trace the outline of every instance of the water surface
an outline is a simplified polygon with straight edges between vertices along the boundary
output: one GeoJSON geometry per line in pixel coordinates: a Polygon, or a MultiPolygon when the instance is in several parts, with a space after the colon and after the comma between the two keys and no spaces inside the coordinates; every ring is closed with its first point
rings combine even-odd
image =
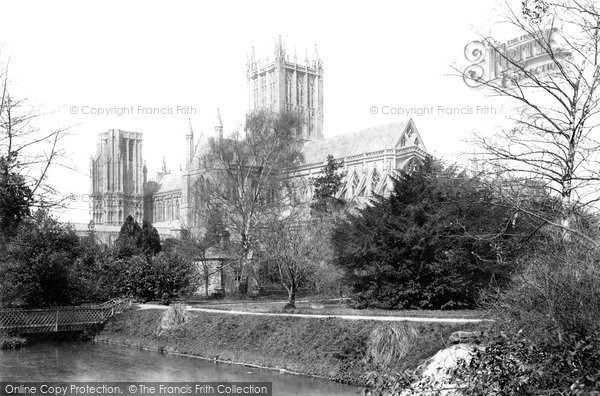
{"type": "Polygon", "coordinates": [[[217,364],[204,360],[103,344],[66,341],[35,343],[16,350],[0,350],[0,381],[42,381],[79,382],[96,381],[169,382],[188,381],[192,382],[249,381],[273,382],[273,396],[293,396],[326,395],[339,396],[360,394],[361,388],[340,384],[330,381],[279,373],[274,371],[227,364],[217,364]]]}

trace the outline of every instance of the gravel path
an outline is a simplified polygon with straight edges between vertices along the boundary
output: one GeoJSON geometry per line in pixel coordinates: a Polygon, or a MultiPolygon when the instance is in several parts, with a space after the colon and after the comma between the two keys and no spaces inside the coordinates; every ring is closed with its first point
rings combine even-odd
{"type": "MultiPolygon", "coordinates": [[[[201,308],[188,306],[188,310],[194,312],[201,312],[238,315],[270,316],[281,317],[321,318],[322,319],[330,318],[346,320],[366,320],[386,322],[412,322],[435,323],[477,323],[494,321],[491,319],[455,318],[432,318],[418,317],[396,316],[373,316],[351,315],[305,314],[277,313],[254,312],[235,310],[223,310],[207,308],[201,308]]],[[[139,309],[167,309],[168,306],[156,304],[138,304],[139,309]]]]}

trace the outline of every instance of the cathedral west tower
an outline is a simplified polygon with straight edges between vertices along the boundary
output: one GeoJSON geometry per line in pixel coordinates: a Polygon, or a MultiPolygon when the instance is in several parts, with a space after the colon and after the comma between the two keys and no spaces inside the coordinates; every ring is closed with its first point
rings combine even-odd
{"type": "Polygon", "coordinates": [[[141,222],[143,218],[143,199],[144,169],[142,155],[142,134],[137,132],[129,132],[116,129],[112,129],[98,135],[97,151],[96,156],[91,159],[90,169],[92,177],[92,194],[91,211],[93,224],[122,225],[129,214],[137,221],[141,222]]]}
{"type": "Polygon", "coordinates": [[[284,48],[280,38],[275,48],[274,59],[257,59],[253,50],[247,65],[247,75],[249,90],[249,110],[269,109],[275,112],[292,111],[300,113],[303,121],[302,132],[302,138],[309,140],[323,139],[323,71],[322,62],[319,58],[316,49],[313,59],[309,59],[307,53],[303,62],[299,62],[296,54],[291,58],[284,48]]]}

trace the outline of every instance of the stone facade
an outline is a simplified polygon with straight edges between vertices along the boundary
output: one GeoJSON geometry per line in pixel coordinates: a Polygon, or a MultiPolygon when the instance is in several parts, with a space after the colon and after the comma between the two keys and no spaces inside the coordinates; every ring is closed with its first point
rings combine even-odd
{"type": "Polygon", "coordinates": [[[323,65],[315,48],[313,59],[309,59],[307,53],[302,64],[295,53],[291,59],[280,39],[276,46],[273,59],[257,59],[253,50],[247,65],[247,73],[250,111],[261,109],[268,109],[275,112],[291,111],[298,112],[303,120],[302,137],[308,140],[323,139],[323,65]]]}
{"type": "MultiPolygon", "coordinates": [[[[305,118],[302,132],[304,163],[298,168],[281,170],[307,188],[302,192],[308,202],[312,196],[312,179],[318,176],[329,154],[342,161],[347,175],[339,196],[354,205],[364,205],[373,194],[386,195],[391,191],[392,183],[391,177],[395,171],[406,167],[413,161],[424,158],[426,151],[423,141],[412,119],[323,139],[323,66],[316,53],[314,60],[299,64],[295,56],[291,63],[280,41],[276,48],[274,61],[258,61],[252,53],[248,63],[248,77],[251,111],[262,109],[298,111],[305,118]]],[[[171,172],[164,165],[155,178],[148,179],[142,156],[142,133],[111,130],[99,134],[97,154],[92,160],[92,221],[101,227],[108,240],[111,226],[117,234],[125,218],[130,214],[139,222],[143,219],[150,221],[163,237],[176,237],[183,226],[203,228],[195,217],[193,208],[198,205],[198,195],[194,190],[195,182],[205,173],[203,157],[209,148],[210,139],[223,139],[223,124],[218,109],[213,132],[196,136],[190,121],[185,132],[185,167],[179,172],[171,172]]]]}
{"type": "Polygon", "coordinates": [[[96,224],[121,225],[128,215],[132,215],[139,223],[143,217],[144,178],[145,174],[142,157],[142,134],[137,132],[129,132],[115,129],[98,134],[97,155],[91,159],[90,169],[91,177],[91,190],[92,202],[91,211],[92,221],[96,224]]]}

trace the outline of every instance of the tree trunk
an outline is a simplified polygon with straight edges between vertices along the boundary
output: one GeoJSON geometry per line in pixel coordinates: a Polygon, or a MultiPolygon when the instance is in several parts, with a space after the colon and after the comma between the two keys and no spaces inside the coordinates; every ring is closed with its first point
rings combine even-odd
{"type": "Polygon", "coordinates": [[[296,286],[295,282],[291,282],[290,286],[291,287],[287,288],[288,294],[288,300],[285,306],[284,305],[284,310],[292,309],[296,309],[295,303],[296,291],[296,286]]]}
{"type": "Polygon", "coordinates": [[[288,291],[288,300],[285,306],[284,305],[284,310],[292,309],[296,309],[295,302],[295,296],[296,292],[294,287],[288,291]]]}

